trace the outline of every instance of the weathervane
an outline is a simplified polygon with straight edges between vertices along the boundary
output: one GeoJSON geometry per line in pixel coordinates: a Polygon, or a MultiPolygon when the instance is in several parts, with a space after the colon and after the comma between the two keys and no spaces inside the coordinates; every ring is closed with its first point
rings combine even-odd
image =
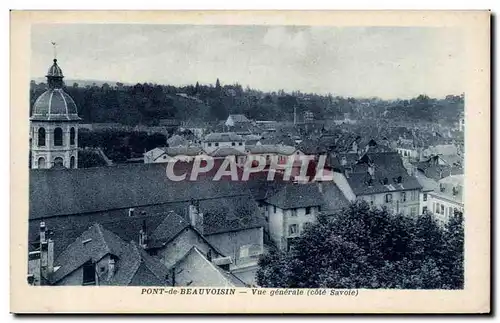
{"type": "Polygon", "coordinates": [[[56,46],[57,46],[56,42],[51,42],[53,46],[54,52],[54,59],[57,59],[57,55],[56,46]]]}

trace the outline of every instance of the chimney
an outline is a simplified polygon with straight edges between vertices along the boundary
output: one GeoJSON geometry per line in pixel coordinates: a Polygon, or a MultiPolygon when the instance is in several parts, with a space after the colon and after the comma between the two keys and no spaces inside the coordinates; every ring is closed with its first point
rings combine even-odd
{"type": "Polygon", "coordinates": [[[199,202],[197,201],[191,201],[190,206],[189,204],[189,209],[188,214],[189,212],[189,218],[191,226],[195,228],[201,233],[203,234],[203,213],[199,211],[199,202]]]}
{"type": "Polygon", "coordinates": [[[369,176],[370,174],[370,178],[373,180],[375,176],[374,177],[375,170],[375,166],[374,164],[370,164],[368,167],[368,171],[367,169],[369,176]]]}
{"type": "Polygon", "coordinates": [[[108,272],[107,279],[109,280],[114,276],[116,268],[115,265],[115,261],[111,256],[108,262],[108,272]]]}
{"type": "Polygon", "coordinates": [[[39,228],[40,234],[40,243],[45,242],[46,240],[46,227],[45,222],[40,222],[40,230],[39,228]]]}
{"type": "Polygon", "coordinates": [[[54,241],[51,239],[49,239],[48,242],[48,252],[47,259],[48,265],[47,263],[48,274],[53,273],[54,269],[54,241]]]}
{"type": "Polygon", "coordinates": [[[146,224],[146,220],[144,219],[142,223],[142,225],[141,229],[139,233],[139,246],[145,249],[147,248],[148,240],[147,229],[146,224]]]}
{"type": "MultiPolygon", "coordinates": [[[[43,278],[47,278],[49,273],[50,273],[49,268],[49,244],[47,240],[46,239],[46,229],[45,222],[41,222],[40,225],[40,278],[40,282],[42,282],[43,278]]],[[[52,257],[53,259],[53,254],[52,257]]]]}

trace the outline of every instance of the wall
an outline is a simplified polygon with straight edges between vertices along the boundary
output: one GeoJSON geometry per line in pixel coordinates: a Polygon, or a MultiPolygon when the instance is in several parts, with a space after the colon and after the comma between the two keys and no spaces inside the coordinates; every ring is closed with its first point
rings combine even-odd
{"type": "Polygon", "coordinates": [[[282,248],[283,241],[283,210],[277,207],[276,208],[276,212],[274,212],[274,206],[271,205],[267,205],[265,215],[268,220],[268,229],[271,240],[275,243],[278,248],[282,248]]]}
{"type": "Polygon", "coordinates": [[[165,264],[167,267],[171,267],[185,255],[186,255],[193,246],[195,246],[206,256],[209,250],[212,249],[212,256],[217,258],[217,252],[204,241],[195,231],[190,228],[186,228],[185,230],[163,248],[158,251],[158,256],[161,262],[165,264]]]}
{"type": "Polygon", "coordinates": [[[63,164],[66,168],[70,168],[70,158],[73,156],[75,160],[75,169],[78,164],[78,124],[74,122],[51,122],[33,121],[31,124],[31,136],[32,140],[31,144],[32,156],[32,168],[39,168],[38,163],[39,158],[42,157],[45,159],[45,168],[50,168],[53,164],[55,158],[59,157],[63,158],[63,164]],[[54,146],[54,130],[57,128],[61,128],[63,132],[63,139],[62,146],[54,146]],[[45,146],[38,146],[38,133],[42,126],[45,130],[45,146]],[[70,129],[75,128],[75,140],[74,145],[70,145],[70,129]]]}
{"type": "Polygon", "coordinates": [[[220,141],[222,142],[204,142],[203,141],[202,146],[205,152],[209,153],[209,154],[218,149],[222,147],[230,147],[238,150],[242,152],[245,152],[245,143],[242,141],[232,141],[224,142],[220,141]],[[235,143],[235,145],[234,146],[231,144],[235,143]],[[214,145],[218,143],[218,146],[214,145]]]}
{"type": "Polygon", "coordinates": [[[188,257],[187,257],[180,268],[176,268],[175,282],[175,286],[185,286],[208,287],[234,287],[218,270],[214,264],[212,264],[198,255],[193,253],[188,257]]]}
{"type": "Polygon", "coordinates": [[[372,205],[377,207],[381,207],[385,206],[391,211],[396,213],[400,213],[406,215],[412,215],[412,208],[413,210],[413,215],[419,214],[420,210],[420,190],[411,190],[409,191],[404,191],[388,192],[376,194],[367,195],[359,196],[357,200],[363,200],[372,205]],[[392,203],[386,203],[385,198],[387,194],[392,194],[392,203]],[[404,203],[402,199],[403,193],[406,193],[406,200],[404,203]]]}
{"type": "Polygon", "coordinates": [[[240,254],[241,248],[250,245],[257,245],[261,247],[261,251],[259,255],[263,253],[263,227],[258,228],[254,228],[217,234],[206,236],[207,240],[211,243],[227,256],[231,256],[233,260],[233,267],[237,267],[250,265],[258,259],[258,255],[240,258],[240,254]]]}
{"type": "Polygon", "coordinates": [[[464,207],[463,203],[461,203],[447,199],[446,197],[442,196],[437,192],[429,192],[428,197],[427,205],[429,213],[431,211],[437,221],[444,225],[451,217],[454,213],[455,208],[456,209],[462,212],[464,211],[464,207]],[[444,215],[441,211],[441,205],[445,206],[444,207],[444,215]],[[439,204],[439,213],[437,208],[439,204]]]}

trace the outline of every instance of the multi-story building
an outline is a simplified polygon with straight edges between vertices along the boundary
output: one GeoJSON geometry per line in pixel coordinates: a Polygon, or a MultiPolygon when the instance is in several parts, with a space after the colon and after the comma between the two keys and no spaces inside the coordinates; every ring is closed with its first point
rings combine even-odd
{"type": "Polygon", "coordinates": [[[385,207],[393,212],[408,215],[417,215],[420,207],[420,192],[422,187],[415,177],[408,174],[403,165],[401,158],[397,152],[384,152],[382,153],[369,153],[360,158],[354,165],[347,165],[334,168],[333,178],[336,184],[349,201],[363,200],[376,207],[385,207]]]}

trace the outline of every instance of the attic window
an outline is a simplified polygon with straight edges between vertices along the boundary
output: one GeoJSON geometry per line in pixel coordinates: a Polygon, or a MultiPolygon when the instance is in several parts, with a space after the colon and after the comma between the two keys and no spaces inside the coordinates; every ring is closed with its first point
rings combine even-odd
{"type": "Polygon", "coordinates": [[[445,191],[445,186],[442,184],[440,184],[440,191],[443,192],[445,191]]]}
{"type": "Polygon", "coordinates": [[[383,184],[386,185],[388,184],[388,178],[384,178],[383,180],[383,184]]]}
{"type": "Polygon", "coordinates": [[[239,146],[243,146],[241,145],[244,143],[240,142],[238,144],[239,146]]]}
{"type": "Polygon", "coordinates": [[[398,176],[397,179],[397,183],[402,183],[402,176],[398,176]]]}

